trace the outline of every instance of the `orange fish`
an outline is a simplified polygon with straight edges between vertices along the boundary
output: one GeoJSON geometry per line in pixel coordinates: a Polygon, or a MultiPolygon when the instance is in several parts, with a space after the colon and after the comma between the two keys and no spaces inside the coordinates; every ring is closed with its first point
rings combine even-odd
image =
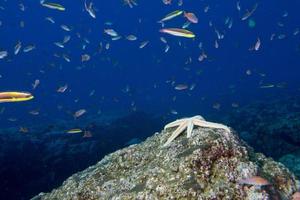
{"type": "Polygon", "coordinates": [[[270,185],[269,181],[259,176],[254,176],[252,177],[240,180],[239,183],[240,184],[245,185],[249,185],[258,186],[258,187],[270,185]]]}
{"type": "Polygon", "coordinates": [[[190,13],[184,12],[184,18],[185,16],[188,20],[189,21],[192,23],[198,23],[198,19],[194,13],[190,13]]]}

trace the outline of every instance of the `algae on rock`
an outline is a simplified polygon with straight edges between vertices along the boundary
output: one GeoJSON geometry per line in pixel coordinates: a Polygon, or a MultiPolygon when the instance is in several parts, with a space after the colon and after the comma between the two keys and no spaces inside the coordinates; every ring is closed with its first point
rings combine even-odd
{"type": "Polygon", "coordinates": [[[52,200],[71,200],[76,199],[81,200],[111,199],[115,200],[144,199],[251,199],[281,199],[290,198],[292,194],[296,191],[296,181],[294,175],[286,168],[281,164],[277,163],[261,154],[255,153],[252,148],[239,139],[235,134],[230,133],[229,138],[224,136],[224,130],[211,129],[205,128],[199,128],[194,130],[191,139],[181,135],[167,147],[162,147],[172,133],[165,131],[155,134],[143,142],[117,151],[108,155],[95,165],[81,172],[75,174],[66,180],[62,186],[49,193],[41,193],[33,199],[52,200]],[[255,187],[240,185],[239,180],[251,177],[257,175],[262,176],[272,184],[259,189],[255,187]]]}

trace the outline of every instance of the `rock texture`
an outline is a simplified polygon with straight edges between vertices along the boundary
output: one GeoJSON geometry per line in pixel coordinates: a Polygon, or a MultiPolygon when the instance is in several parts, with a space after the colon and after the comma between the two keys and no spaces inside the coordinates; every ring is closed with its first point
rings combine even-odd
{"type": "Polygon", "coordinates": [[[62,186],[54,190],[50,193],[41,193],[32,199],[51,200],[90,200],[107,199],[118,200],[141,199],[237,199],[288,199],[296,190],[296,181],[294,175],[284,166],[261,154],[256,153],[233,133],[229,134],[229,139],[224,136],[224,131],[220,130],[203,128],[199,128],[194,130],[191,138],[187,138],[184,134],[177,138],[167,147],[162,147],[170,135],[172,130],[155,134],[144,142],[139,144],[133,145],[110,154],[105,157],[99,163],[73,175],[64,182],[62,186]],[[242,179],[251,177],[256,175],[261,176],[268,180],[272,184],[260,188],[249,185],[241,185],[239,181],[242,179]]]}

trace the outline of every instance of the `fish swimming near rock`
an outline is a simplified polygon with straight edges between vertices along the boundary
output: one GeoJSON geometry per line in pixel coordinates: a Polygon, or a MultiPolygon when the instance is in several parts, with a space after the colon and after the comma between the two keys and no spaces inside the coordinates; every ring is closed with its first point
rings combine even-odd
{"type": "Polygon", "coordinates": [[[259,176],[252,176],[254,177],[247,178],[240,180],[239,179],[239,184],[244,185],[251,185],[257,187],[259,189],[264,186],[266,186],[271,185],[269,181],[259,176]]]}

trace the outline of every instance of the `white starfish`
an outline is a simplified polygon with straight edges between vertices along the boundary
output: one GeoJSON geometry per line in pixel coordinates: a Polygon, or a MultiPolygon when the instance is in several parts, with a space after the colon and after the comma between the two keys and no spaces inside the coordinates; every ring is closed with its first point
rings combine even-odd
{"type": "Polygon", "coordinates": [[[179,119],[166,125],[164,128],[165,129],[178,126],[178,127],[173,133],[171,136],[163,146],[167,146],[186,129],[187,129],[187,138],[190,138],[192,134],[192,129],[193,131],[194,126],[204,127],[213,128],[223,129],[228,132],[230,133],[230,128],[222,124],[205,121],[205,120],[202,116],[198,115],[190,118],[185,118],[179,119]]]}

